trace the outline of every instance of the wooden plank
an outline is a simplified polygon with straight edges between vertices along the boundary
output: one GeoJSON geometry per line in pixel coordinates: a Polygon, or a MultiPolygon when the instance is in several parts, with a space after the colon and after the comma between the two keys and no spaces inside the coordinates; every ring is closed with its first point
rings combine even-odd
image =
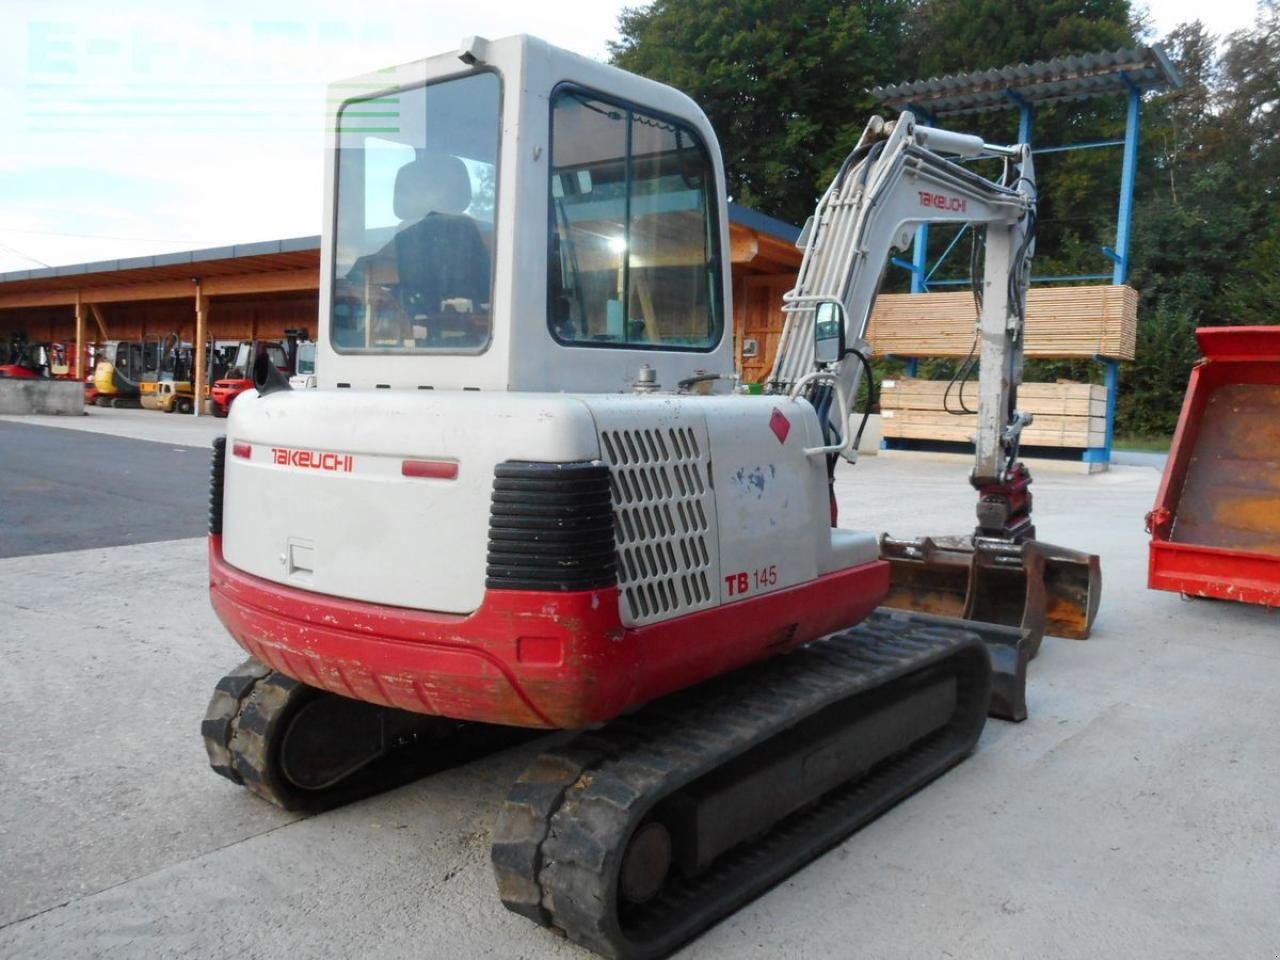
{"type": "MultiPolygon", "coordinates": [[[[1068,383],[1030,383],[1019,386],[1018,409],[1037,415],[1106,417],[1106,388],[1097,385],[1068,383]]],[[[947,413],[947,405],[957,410],[964,406],[975,410],[978,402],[977,384],[973,382],[955,386],[947,399],[948,381],[906,380],[885,380],[881,386],[880,406],[882,410],[915,410],[947,413]]]]}
{"type": "Polygon", "coordinates": [[[208,300],[202,290],[201,284],[195,283],[195,334],[193,339],[194,353],[193,389],[194,395],[194,416],[202,416],[205,396],[207,367],[206,344],[208,325],[208,300]]]}
{"type": "MultiPolygon", "coordinates": [[[[1103,445],[1106,433],[1106,390],[1101,385],[1066,383],[1026,383],[1019,387],[1019,409],[1034,414],[1034,422],[1022,432],[1023,444],[1077,448],[1103,445]]],[[[904,378],[883,382],[880,401],[884,436],[892,438],[972,443],[977,421],[976,415],[950,414],[942,406],[948,382],[904,378]]],[[[968,384],[965,390],[965,402],[971,408],[977,407],[976,385],[968,384]]],[[[951,403],[958,406],[958,396],[953,390],[951,403]]]]}
{"type": "MultiPolygon", "coordinates": [[[[1038,416],[1106,417],[1106,400],[1072,400],[1064,401],[1024,398],[1019,395],[1018,410],[1038,416]]],[[[972,391],[965,391],[962,408],[960,397],[954,393],[945,407],[941,396],[934,402],[927,399],[914,399],[881,395],[880,407],[882,411],[938,412],[950,416],[950,410],[976,410],[978,399],[972,391]]]]}
{"type": "MultiPolygon", "coordinates": [[[[1074,449],[1098,448],[1105,446],[1105,433],[1084,433],[1062,434],[1040,432],[1028,427],[1023,433],[1022,445],[1029,446],[1074,449]]],[[[914,425],[902,425],[891,430],[886,429],[882,436],[887,439],[916,440],[930,442],[951,442],[971,445],[975,442],[973,432],[960,430],[943,432],[933,428],[914,425]]]]}
{"type": "Polygon", "coordinates": [[[762,381],[768,377],[783,327],[782,296],[795,285],[795,275],[790,273],[743,275],[740,286],[735,280],[735,293],[741,300],[735,302],[735,328],[739,337],[757,340],[758,350],[756,357],[743,357],[741,366],[744,382],[753,383],[762,381]]]}
{"type": "Polygon", "coordinates": [[[734,265],[749,263],[759,254],[759,244],[755,236],[750,231],[745,231],[740,234],[733,230],[730,243],[731,261],[734,265]]]}
{"type": "Polygon", "coordinates": [[[90,310],[94,318],[102,340],[106,340],[110,339],[108,335],[103,315],[97,303],[89,303],[90,310]]]}
{"type": "MultiPolygon", "coordinates": [[[[1068,382],[1045,383],[1041,382],[1028,382],[1020,385],[1018,391],[1020,400],[1026,398],[1074,400],[1106,400],[1106,389],[1103,385],[1068,382]]],[[[928,380],[913,378],[900,378],[882,380],[881,389],[884,396],[931,396],[939,398],[946,392],[949,382],[945,380],[928,380]]],[[[972,381],[964,386],[966,400],[971,394],[976,398],[977,384],[972,381]]]]}
{"type": "MultiPolygon", "coordinates": [[[[919,424],[890,418],[882,420],[883,437],[894,439],[910,439],[972,443],[976,425],[959,423],[953,425],[919,424]]],[[[1105,444],[1105,429],[1054,429],[1033,423],[1022,432],[1022,443],[1029,445],[1080,448],[1099,446],[1105,444]]],[[[1081,423],[1091,422],[1084,418],[1080,418],[1081,423]]]]}
{"type": "MultiPolygon", "coordinates": [[[[1132,360],[1136,352],[1137,314],[1137,293],[1130,286],[1035,287],[1029,291],[1027,301],[1026,356],[1047,358],[1102,357],[1132,360]]],[[[889,294],[878,296],[869,329],[869,338],[877,354],[910,357],[962,357],[968,355],[975,341],[976,311],[971,292],[915,294],[889,294]]]]}
{"type": "MultiPolygon", "coordinates": [[[[950,414],[941,410],[930,411],[922,410],[882,410],[882,418],[888,421],[949,426],[960,424],[972,427],[976,425],[976,416],[969,414],[950,414]]],[[[1044,414],[1036,416],[1032,425],[1048,430],[1105,429],[1105,417],[1079,416],[1065,416],[1044,414]]]]}
{"type": "Polygon", "coordinates": [[[74,365],[74,370],[76,378],[83,381],[87,375],[85,369],[85,352],[84,332],[85,322],[84,306],[78,296],[74,306],[75,340],[75,349],[76,353],[74,365]]]}

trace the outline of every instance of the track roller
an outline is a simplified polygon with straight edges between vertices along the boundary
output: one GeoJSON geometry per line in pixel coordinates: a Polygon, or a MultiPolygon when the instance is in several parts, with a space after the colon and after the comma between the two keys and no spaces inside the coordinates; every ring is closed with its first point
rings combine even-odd
{"type": "Polygon", "coordinates": [[[755,897],[963,759],[974,747],[985,722],[991,690],[991,664],[982,638],[973,632],[894,612],[796,651],[666,698],[540,756],[512,788],[498,824],[492,856],[500,893],[507,908],[555,929],[605,957],[630,959],[663,956],[755,897]]]}
{"type": "Polygon", "coordinates": [[[346,698],[308,686],[250,659],[218,682],[201,728],[212,770],[286,810],[313,812],[328,809],[385,790],[506,745],[527,734],[498,727],[487,727],[393,709],[346,698]]]}

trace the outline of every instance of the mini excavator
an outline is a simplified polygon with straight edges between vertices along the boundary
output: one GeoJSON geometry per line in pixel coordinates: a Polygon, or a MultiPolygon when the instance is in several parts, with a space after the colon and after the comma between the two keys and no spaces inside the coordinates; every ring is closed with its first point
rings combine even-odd
{"type": "MultiPolygon", "coordinates": [[[[1028,542],[1026,475],[1016,462],[1023,303],[1033,242],[1035,184],[1027,146],[1002,147],[918,124],[910,113],[870,122],[804,231],[804,261],[767,393],[747,396],[733,373],[730,249],[722,157],[706,115],[679,91],[524,37],[468,39],[458,50],[334,87],[315,389],[298,390],[263,356],[213,450],[210,511],[210,594],[217,615],[250,659],[218,683],[201,728],[213,770],[286,809],[322,810],[421,775],[488,730],[580,730],[542,753],[512,787],[493,835],[492,864],[505,906],[607,957],[662,957],[968,756],[991,713],[1017,717],[1029,653],[1026,629],[885,607],[893,563],[875,534],[836,526],[830,480],[839,461],[855,457],[850,408],[868,364],[865,325],[887,259],[921,221],[985,224],[978,490],[1010,559],[1028,542]],[[943,154],[995,156],[1004,172],[988,181],[943,154]],[[366,120],[372,104],[395,104],[396,122],[366,120]]],[[[991,553],[978,536],[954,550],[991,553]]]]}

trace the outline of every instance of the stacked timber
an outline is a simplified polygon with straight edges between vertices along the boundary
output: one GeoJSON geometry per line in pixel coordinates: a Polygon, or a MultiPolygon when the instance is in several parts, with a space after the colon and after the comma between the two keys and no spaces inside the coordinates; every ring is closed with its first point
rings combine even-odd
{"type": "MultiPolygon", "coordinates": [[[[956,385],[947,396],[948,381],[900,379],[882,382],[880,400],[883,434],[887,438],[972,443],[977,424],[976,414],[950,413],[965,408],[976,411],[978,402],[978,384],[974,381],[956,385]]],[[[1106,388],[1099,385],[1063,382],[1059,383],[1024,383],[1018,389],[1018,409],[1034,415],[1033,423],[1022,431],[1023,445],[1075,448],[1102,447],[1106,441],[1106,388]]]]}
{"type": "MultiPolygon", "coordinates": [[[[1034,287],[1028,292],[1025,355],[1038,358],[1102,358],[1131,360],[1135,357],[1137,326],[1137,292],[1129,286],[1034,287]]],[[[976,326],[976,311],[971,291],[962,292],[882,295],[877,298],[867,336],[876,355],[908,357],[966,357],[973,346],[976,326]]]]}

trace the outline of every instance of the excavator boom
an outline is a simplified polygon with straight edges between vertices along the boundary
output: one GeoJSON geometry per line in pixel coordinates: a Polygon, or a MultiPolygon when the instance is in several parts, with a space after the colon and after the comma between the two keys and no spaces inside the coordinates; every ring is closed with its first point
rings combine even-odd
{"type": "Polygon", "coordinates": [[[824,411],[829,434],[839,438],[834,451],[855,461],[848,424],[850,404],[869,365],[868,327],[876,295],[892,251],[908,247],[919,223],[964,224],[985,229],[982,279],[975,278],[975,337],[973,353],[978,369],[979,397],[974,466],[970,480],[978,494],[975,533],[964,537],[936,537],[915,541],[882,538],[882,554],[894,571],[887,605],[945,615],[1022,631],[1029,656],[1033,657],[1046,630],[1066,637],[1087,638],[1100,601],[1100,563],[1096,556],[1035,541],[1029,471],[1018,459],[1020,434],[1033,418],[1017,409],[1017,389],[1022,379],[1026,296],[1035,241],[1036,183],[1030,148],[1025,144],[1005,146],[919,124],[909,111],[889,123],[875,116],[820,201],[802,235],[804,256],[795,288],[783,297],[787,318],[769,383],[771,391],[794,393],[801,384],[812,389],[815,368],[828,373],[812,400],[824,411]],[[826,360],[815,355],[815,331],[824,325],[824,316],[839,319],[838,351],[826,360]],[[943,154],[1001,160],[1000,178],[987,180],[943,154]]]}

